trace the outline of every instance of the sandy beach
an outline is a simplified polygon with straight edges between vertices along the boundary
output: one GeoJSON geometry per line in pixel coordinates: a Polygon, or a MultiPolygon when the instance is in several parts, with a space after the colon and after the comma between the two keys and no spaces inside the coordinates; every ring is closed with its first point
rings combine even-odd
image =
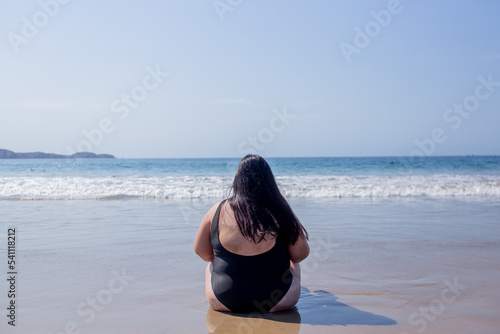
{"type": "MultiPolygon", "coordinates": [[[[500,207],[494,200],[398,198],[381,199],[293,200],[291,205],[310,233],[311,255],[302,264],[302,293],[296,310],[260,317],[220,313],[210,309],[204,295],[203,273],[206,264],[192,252],[192,243],[199,221],[213,202],[207,200],[8,201],[0,201],[0,211],[3,216],[1,254],[6,257],[4,242],[8,226],[17,228],[18,273],[15,328],[9,325],[5,316],[0,326],[1,333],[312,333],[498,333],[500,289],[498,279],[500,272],[500,230],[497,224],[500,207]]],[[[5,310],[8,300],[3,293],[0,302],[5,310]]],[[[0,288],[7,289],[4,279],[0,288]]]]}

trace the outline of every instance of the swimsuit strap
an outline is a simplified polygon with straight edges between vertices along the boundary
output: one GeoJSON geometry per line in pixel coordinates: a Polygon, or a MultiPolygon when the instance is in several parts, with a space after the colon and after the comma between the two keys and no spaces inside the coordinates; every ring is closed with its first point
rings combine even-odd
{"type": "Polygon", "coordinates": [[[223,200],[219,205],[216,211],[212,220],[211,227],[211,234],[213,241],[215,241],[217,242],[219,246],[223,246],[220,244],[219,235],[219,228],[218,230],[220,212],[222,205],[226,200],[223,200]]]}

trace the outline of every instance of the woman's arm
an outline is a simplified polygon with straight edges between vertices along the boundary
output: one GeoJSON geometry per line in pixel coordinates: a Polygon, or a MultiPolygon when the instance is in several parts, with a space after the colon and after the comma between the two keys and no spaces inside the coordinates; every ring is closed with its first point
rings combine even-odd
{"type": "Polygon", "coordinates": [[[291,261],[294,263],[298,263],[305,259],[309,255],[310,249],[307,241],[304,236],[299,236],[299,237],[295,243],[296,244],[290,244],[288,248],[291,261]]]}
{"type": "Polygon", "coordinates": [[[205,261],[212,262],[214,257],[213,253],[213,249],[211,243],[211,235],[210,233],[211,223],[219,203],[216,203],[207,213],[202,220],[195,239],[193,248],[197,255],[201,257],[205,261]]]}

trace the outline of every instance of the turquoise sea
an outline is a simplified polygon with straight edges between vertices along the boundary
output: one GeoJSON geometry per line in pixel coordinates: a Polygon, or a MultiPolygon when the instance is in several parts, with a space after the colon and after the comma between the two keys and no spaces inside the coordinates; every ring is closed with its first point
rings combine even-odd
{"type": "MultiPolygon", "coordinates": [[[[239,159],[212,159],[70,159],[0,160],[0,199],[62,199],[151,198],[221,198],[225,196],[235,174],[239,159]]],[[[394,197],[411,196],[426,197],[500,197],[500,156],[467,156],[463,157],[429,157],[414,159],[395,157],[326,158],[268,158],[269,162],[284,193],[290,198],[394,197]]]]}

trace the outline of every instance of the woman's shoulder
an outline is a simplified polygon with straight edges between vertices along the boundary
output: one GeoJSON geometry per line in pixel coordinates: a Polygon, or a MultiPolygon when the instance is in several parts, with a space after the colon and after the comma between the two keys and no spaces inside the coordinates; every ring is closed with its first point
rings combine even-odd
{"type": "Polygon", "coordinates": [[[226,201],[227,200],[223,200],[215,203],[208,211],[206,215],[206,217],[210,219],[210,221],[212,220],[217,210],[222,203],[226,201]]]}

